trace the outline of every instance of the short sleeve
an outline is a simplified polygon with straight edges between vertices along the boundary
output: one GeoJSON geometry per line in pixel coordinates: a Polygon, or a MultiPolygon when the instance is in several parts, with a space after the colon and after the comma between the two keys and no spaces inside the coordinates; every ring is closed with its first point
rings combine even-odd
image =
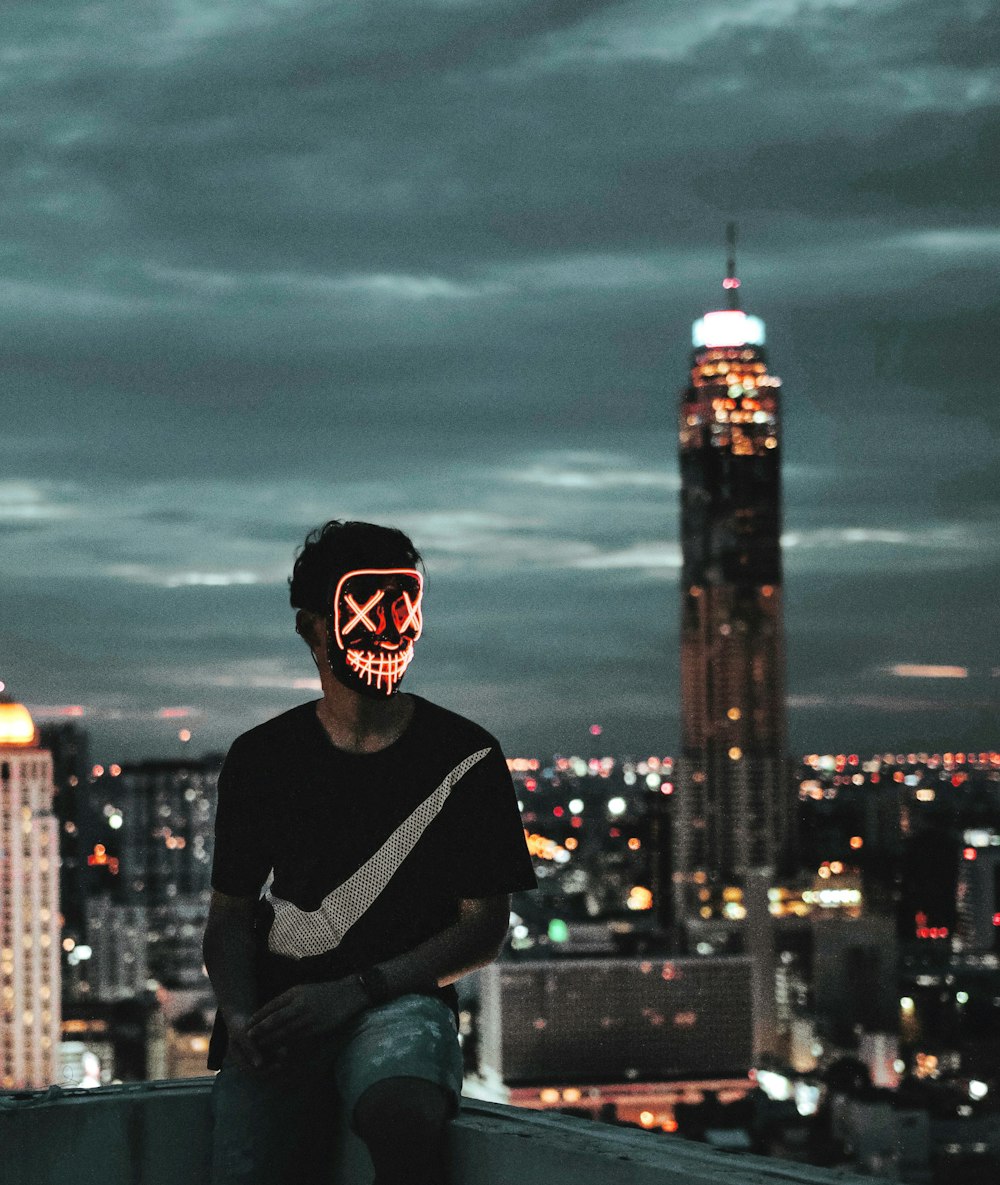
{"type": "Polygon", "coordinates": [[[458,898],[479,898],[535,889],[537,885],[518,807],[516,792],[501,748],[493,738],[489,738],[490,746],[488,754],[465,774],[452,791],[449,803],[450,866],[448,876],[449,884],[458,898]]]}
{"type": "Polygon", "coordinates": [[[237,740],[230,750],[219,774],[213,864],[211,883],[213,888],[226,895],[257,897],[268,876],[272,865],[267,839],[268,827],[262,797],[259,773],[237,740]]]}

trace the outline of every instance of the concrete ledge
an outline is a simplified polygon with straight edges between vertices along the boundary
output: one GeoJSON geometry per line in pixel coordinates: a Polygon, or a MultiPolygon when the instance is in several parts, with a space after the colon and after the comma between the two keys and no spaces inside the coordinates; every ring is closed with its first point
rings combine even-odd
{"type": "Polygon", "coordinates": [[[671,1185],[877,1185],[880,1179],[839,1170],[821,1169],[763,1157],[723,1152],[674,1136],[606,1125],[581,1118],[468,1100],[452,1129],[452,1160],[454,1185],[503,1185],[515,1181],[522,1185],[671,1185]]]}
{"type": "MultiPolygon", "coordinates": [[[[129,1084],[86,1090],[52,1090],[0,1096],[0,1149],[3,1185],[208,1185],[211,1126],[209,1102],[210,1078],[129,1084]]],[[[582,1119],[465,1098],[462,1112],[451,1128],[452,1185],[703,1185],[876,1185],[876,1179],[753,1156],[728,1154],[673,1136],[605,1125],[582,1119]]],[[[358,1139],[342,1128],[336,1163],[331,1168],[331,1185],[368,1185],[372,1177],[366,1150],[358,1139]]]]}
{"type": "Polygon", "coordinates": [[[51,1088],[47,1091],[0,1095],[0,1143],[3,1185],[100,1185],[207,1185],[211,1135],[208,1079],[134,1083],[88,1090],[51,1088]]]}

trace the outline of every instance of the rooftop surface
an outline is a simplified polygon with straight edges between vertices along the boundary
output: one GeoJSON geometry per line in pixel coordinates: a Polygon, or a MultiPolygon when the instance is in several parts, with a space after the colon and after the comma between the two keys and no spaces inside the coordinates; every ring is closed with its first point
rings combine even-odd
{"type": "MultiPolygon", "coordinates": [[[[210,1078],[126,1084],[89,1090],[51,1088],[47,1091],[0,1095],[0,1142],[3,1185],[202,1185],[209,1185],[210,1114],[209,1110],[210,1078]]],[[[684,1185],[879,1185],[876,1178],[741,1154],[722,1152],[673,1136],[611,1126],[561,1114],[543,1113],[466,1098],[460,1115],[450,1127],[451,1185],[684,1185]]],[[[337,1164],[331,1166],[330,1184],[370,1185],[371,1173],[366,1151],[356,1137],[342,1131],[337,1164]]]]}

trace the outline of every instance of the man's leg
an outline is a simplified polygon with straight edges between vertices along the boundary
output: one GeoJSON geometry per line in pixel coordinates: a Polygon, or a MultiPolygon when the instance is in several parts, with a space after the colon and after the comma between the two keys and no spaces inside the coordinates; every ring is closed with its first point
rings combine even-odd
{"type": "MultiPolygon", "coordinates": [[[[280,1185],[284,1182],[300,1183],[313,1180],[312,1167],[319,1149],[314,1144],[326,1126],[310,1122],[318,1103],[315,1077],[305,1072],[266,1080],[227,1062],[214,1079],[212,1094],[213,1133],[212,1185],[280,1185]]],[[[331,1086],[328,1090],[331,1097],[335,1097],[331,1086]]]]}
{"type": "Polygon", "coordinates": [[[365,1010],[346,1029],[335,1067],[336,1081],[352,1127],[366,1144],[376,1171],[376,1185],[445,1185],[444,1150],[447,1121],[458,1113],[462,1082],[462,1059],[455,1018],[447,1004],[437,997],[411,994],[365,1010]]]}
{"type": "Polygon", "coordinates": [[[393,1077],[379,1080],[366,1089],[354,1109],[354,1126],[367,1147],[376,1171],[375,1185],[445,1185],[444,1150],[445,1127],[452,1110],[452,1101],[445,1089],[426,1079],[411,1077],[393,1077]]]}

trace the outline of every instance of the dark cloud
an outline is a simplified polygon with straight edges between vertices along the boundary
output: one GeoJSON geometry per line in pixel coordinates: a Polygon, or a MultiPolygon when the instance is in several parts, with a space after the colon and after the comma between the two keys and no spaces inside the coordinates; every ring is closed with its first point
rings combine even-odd
{"type": "Polygon", "coordinates": [[[980,69],[1000,59],[1000,14],[992,3],[979,1],[960,5],[958,11],[949,10],[931,43],[924,52],[925,58],[941,65],[980,69]]]}
{"type": "MultiPolygon", "coordinates": [[[[740,172],[739,203],[748,212],[771,212],[787,208],[805,214],[835,219],[864,216],[889,224],[918,216],[920,224],[950,226],[956,218],[995,218],[999,201],[990,180],[1000,141],[1000,107],[995,103],[953,112],[920,111],[879,126],[821,132],[810,140],[782,140],[748,147],[743,161],[728,159],[727,164],[740,172]]],[[[706,201],[716,200],[718,169],[724,167],[721,153],[716,152],[712,168],[701,168],[694,183],[698,194],[706,201]]]]}
{"type": "Polygon", "coordinates": [[[1,580],[4,675],[32,703],[86,702],[99,747],[140,753],[177,744],[163,705],[190,704],[202,743],[222,749],[235,732],[309,695],[310,662],[289,630],[284,575],[305,530],[335,515],[399,521],[427,554],[436,611],[412,686],[481,717],[513,747],[582,749],[596,720],[613,748],[665,750],[677,742],[677,579],[676,399],[687,373],[690,321],[720,298],[723,222],[739,219],[746,304],[766,319],[774,368],[785,379],[783,437],[791,741],[801,749],[890,744],[902,733],[957,746],[993,693],[982,681],[917,692],[884,672],[898,662],[983,664],[998,555],[984,524],[997,503],[987,432],[997,427],[988,347],[996,325],[997,11],[983,2],[796,0],[404,4],[369,6],[210,0],[108,11],[74,0],[9,5],[0,139],[6,395],[0,522],[10,557],[1,580]]]}

